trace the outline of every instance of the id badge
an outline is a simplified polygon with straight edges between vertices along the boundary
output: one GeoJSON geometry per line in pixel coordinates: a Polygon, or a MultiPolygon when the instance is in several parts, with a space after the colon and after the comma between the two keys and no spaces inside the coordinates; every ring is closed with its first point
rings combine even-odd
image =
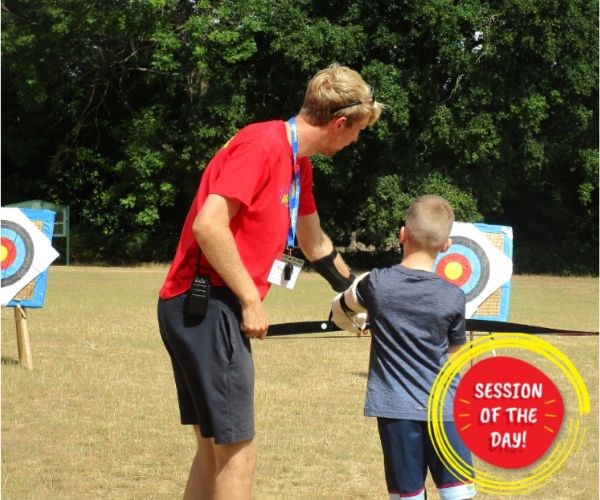
{"type": "Polygon", "coordinates": [[[305,261],[287,254],[282,254],[280,258],[275,260],[268,277],[268,282],[276,285],[283,286],[288,289],[293,289],[305,261]]]}

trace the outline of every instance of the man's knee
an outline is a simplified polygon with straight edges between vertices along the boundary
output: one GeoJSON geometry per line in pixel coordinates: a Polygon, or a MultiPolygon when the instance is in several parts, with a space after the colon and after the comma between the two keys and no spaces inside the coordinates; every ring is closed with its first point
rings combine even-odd
{"type": "Polygon", "coordinates": [[[225,468],[234,468],[240,473],[253,474],[256,464],[256,446],[254,440],[250,440],[237,443],[214,446],[217,467],[220,471],[225,468]]]}

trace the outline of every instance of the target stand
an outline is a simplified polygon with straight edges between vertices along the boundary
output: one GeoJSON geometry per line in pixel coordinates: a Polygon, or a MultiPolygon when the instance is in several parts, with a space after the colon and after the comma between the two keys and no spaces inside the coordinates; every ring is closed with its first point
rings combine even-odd
{"type": "MultiPolygon", "coordinates": [[[[470,224],[454,223],[451,234],[452,244],[448,251],[438,256],[434,266],[435,272],[443,278],[461,288],[465,293],[467,318],[496,321],[508,321],[511,286],[513,235],[511,227],[485,224],[481,223],[470,224]]],[[[474,331],[470,331],[470,341],[474,340],[474,331]]],[[[487,333],[492,338],[492,332],[487,333]]]]}
{"type": "Polygon", "coordinates": [[[48,265],[59,255],[51,245],[55,216],[54,211],[2,207],[0,219],[1,242],[0,251],[1,262],[0,269],[0,297],[2,306],[13,307],[15,320],[19,362],[24,368],[32,369],[33,365],[26,308],[40,308],[44,305],[48,265]]]}
{"type": "Polygon", "coordinates": [[[29,335],[26,310],[20,306],[14,307],[14,311],[19,361],[22,366],[27,369],[33,369],[33,363],[29,335]]]}
{"type": "MultiPolygon", "coordinates": [[[[6,272],[1,286],[9,286],[21,279],[30,267],[32,262],[33,244],[31,237],[17,224],[12,221],[2,221],[2,228],[5,234],[14,233],[13,239],[3,237],[2,245],[4,258],[2,263],[3,271],[11,271],[11,266],[16,269],[9,276],[6,272]],[[19,258],[21,254],[25,256],[21,259],[19,258]],[[19,267],[15,268],[14,263],[19,267]]],[[[38,279],[34,279],[16,294],[8,305],[13,307],[14,313],[19,363],[26,369],[33,370],[33,363],[26,309],[22,304],[33,300],[36,286],[38,279]]],[[[33,224],[41,231],[43,231],[43,221],[33,220],[33,224]]]]}
{"type": "MultiPolygon", "coordinates": [[[[14,313],[16,331],[18,354],[20,364],[27,369],[33,369],[32,351],[31,348],[27,318],[27,309],[23,306],[30,303],[35,300],[36,288],[39,296],[41,286],[45,289],[46,272],[44,272],[18,292],[7,306],[13,307],[14,313]]],[[[43,230],[41,221],[32,221],[38,229],[43,230]]]]}
{"type": "MultiPolygon", "coordinates": [[[[511,280],[509,279],[488,296],[479,306],[472,318],[479,319],[484,319],[502,321],[507,321],[509,316],[511,288],[511,280]]],[[[482,223],[478,223],[474,224],[498,251],[506,256],[512,263],[513,255],[513,235],[512,228],[508,226],[491,225],[482,223]]],[[[495,339],[492,332],[488,332],[488,338],[491,340],[495,339]]],[[[470,330],[470,340],[473,341],[474,337],[474,332],[470,330]]],[[[492,348],[491,354],[496,357],[496,350],[492,348]]],[[[494,259],[492,259],[490,265],[494,265],[494,259]]]]}

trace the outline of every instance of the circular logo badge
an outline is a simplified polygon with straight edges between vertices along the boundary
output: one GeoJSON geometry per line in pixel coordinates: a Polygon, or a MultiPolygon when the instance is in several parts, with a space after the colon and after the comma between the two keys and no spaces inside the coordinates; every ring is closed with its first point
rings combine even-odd
{"type": "Polygon", "coordinates": [[[541,458],[553,443],[562,425],[564,410],[562,398],[556,386],[542,371],[525,361],[510,357],[499,356],[484,359],[473,365],[465,374],[458,386],[454,402],[454,417],[459,434],[469,449],[481,459],[493,465],[511,469],[521,468],[532,464],[541,458]]]}

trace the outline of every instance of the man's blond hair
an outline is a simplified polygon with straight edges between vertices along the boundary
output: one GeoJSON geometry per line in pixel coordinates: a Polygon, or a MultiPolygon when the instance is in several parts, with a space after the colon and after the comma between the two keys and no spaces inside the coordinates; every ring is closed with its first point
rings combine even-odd
{"type": "Polygon", "coordinates": [[[327,124],[331,119],[341,116],[346,117],[349,126],[368,117],[368,125],[374,124],[380,117],[383,105],[374,100],[374,91],[362,78],[360,74],[351,68],[334,63],[316,73],[307,86],[303,105],[300,111],[312,125],[321,126],[327,124]]]}
{"type": "Polygon", "coordinates": [[[454,219],[454,213],[448,201],[442,197],[437,195],[424,195],[415,199],[411,204],[408,210],[405,222],[405,228],[408,233],[407,238],[415,245],[422,249],[432,252],[437,252],[441,251],[449,238],[454,219]]]}

